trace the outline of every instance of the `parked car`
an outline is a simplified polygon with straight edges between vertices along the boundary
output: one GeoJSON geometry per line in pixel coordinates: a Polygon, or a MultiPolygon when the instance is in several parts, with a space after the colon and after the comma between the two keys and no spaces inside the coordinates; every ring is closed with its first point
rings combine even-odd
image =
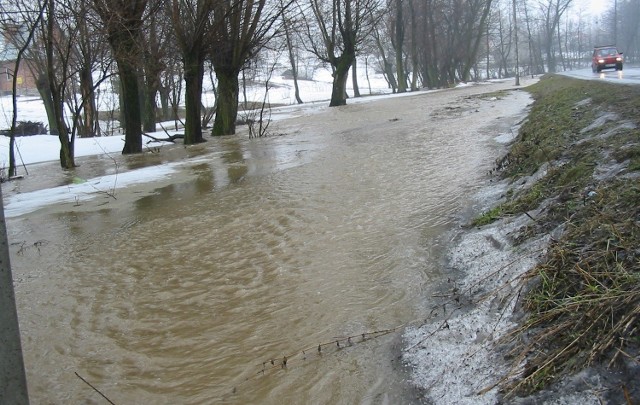
{"type": "Polygon", "coordinates": [[[599,72],[603,69],[613,68],[616,70],[623,70],[623,54],[617,50],[616,45],[609,45],[607,46],[598,46],[594,47],[591,66],[593,72],[599,72]]]}

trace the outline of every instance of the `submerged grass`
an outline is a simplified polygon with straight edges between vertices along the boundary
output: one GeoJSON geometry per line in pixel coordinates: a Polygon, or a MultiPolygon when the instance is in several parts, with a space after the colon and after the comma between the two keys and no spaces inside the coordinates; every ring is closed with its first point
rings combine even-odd
{"type": "Polygon", "coordinates": [[[629,86],[619,86],[593,81],[580,81],[557,76],[547,76],[529,88],[535,99],[531,112],[509,153],[497,163],[503,176],[512,180],[513,188],[507,195],[506,201],[477,218],[473,224],[480,226],[506,216],[526,214],[535,219],[516,236],[516,242],[553,232],[554,238],[545,258],[527,274],[531,286],[523,301],[527,319],[517,333],[517,359],[524,359],[524,372],[504,388],[513,393],[526,394],[544,387],[561,375],[577,371],[591,365],[613,366],[623,360],[638,364],[640,341],[640,130],[640,89],[629,86]]]}

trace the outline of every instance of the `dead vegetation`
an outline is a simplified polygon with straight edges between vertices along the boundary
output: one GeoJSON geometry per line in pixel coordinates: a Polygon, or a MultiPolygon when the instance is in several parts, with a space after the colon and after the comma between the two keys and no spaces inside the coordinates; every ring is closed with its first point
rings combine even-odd
{"type": "MultiPolygon", "coordinates": [[[[547,76],[529,89],[536,100],[528,119],[507,155],[497,163],[501,175],[512,180],[514,186],[507,194],[504,202],[476,219],[474,225],[484,225],[506,216],[526,214],[533,219],[514,236],[516,244],[543,235],[553,234],[552,243],[542,261],[524,277],[530,281],[528,291],[522,302],[527,315],[521,327],[510,334],[513,359],[523,367],[514,367],[522,372],[503,387],[508,394],[525,395],[546,387],[560,376],[571,374],[590,366],[639,368],[640,326],[640,140],[640,89],[630,86],[618,86],[595,81],[581,81],[555,76],[547,76]]],[[[637,387],[630,392],[624,382],[620,390],[625,401],[639,400],[637,387]]]]}

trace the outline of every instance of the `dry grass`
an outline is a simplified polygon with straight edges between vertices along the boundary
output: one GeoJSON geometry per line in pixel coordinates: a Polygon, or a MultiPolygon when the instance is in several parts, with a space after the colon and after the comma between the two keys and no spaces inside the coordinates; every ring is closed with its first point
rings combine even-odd
{"type": "Polygon", "coordinates": [[[521,241],[556,230],[556,238],[542,262],[527,274],[530,289],[523,301],[527,317],[521,328],[510,335],[517,343],[512,354],[525,370],[505,388],[508,392],[520,394],[535,392],[564,374],[574,372],[595,364],[613,367],[622,360],[638,363],[640,336],[640,139],[636,127],[640,125],[640,92],[637,88],[548,76],[530,89],[536,100],[529,118],[507,156],[497,163],[503,175],[518,183],[518,179],[533,174],[544,164],[550,169],[530,188],[511,192],[507,201],[476,219],[475,224],[482,225],[507,215],[514,215],[536,210],[536,218],[515,237],[521,241]],[[624,118],[613,119],[598,127],[583,130],[605,113],[624,118]],[[610,132],[623,121],[627,126],[610,132]]]}

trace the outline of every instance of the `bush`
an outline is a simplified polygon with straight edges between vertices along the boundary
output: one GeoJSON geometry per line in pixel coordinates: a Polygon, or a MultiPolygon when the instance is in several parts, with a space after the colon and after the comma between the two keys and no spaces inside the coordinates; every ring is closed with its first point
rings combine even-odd
{"type": "MultiPolygon", "coordinates": [[[[29,136],[36,135],[47,134],[47,128],[42,122],[24,121],[18,121],[15,130],[15,136],[29,136]]],[[[0,130],[0,134],[7,136],[11,136],[11,129],[4,130],[0,130]]]]}

